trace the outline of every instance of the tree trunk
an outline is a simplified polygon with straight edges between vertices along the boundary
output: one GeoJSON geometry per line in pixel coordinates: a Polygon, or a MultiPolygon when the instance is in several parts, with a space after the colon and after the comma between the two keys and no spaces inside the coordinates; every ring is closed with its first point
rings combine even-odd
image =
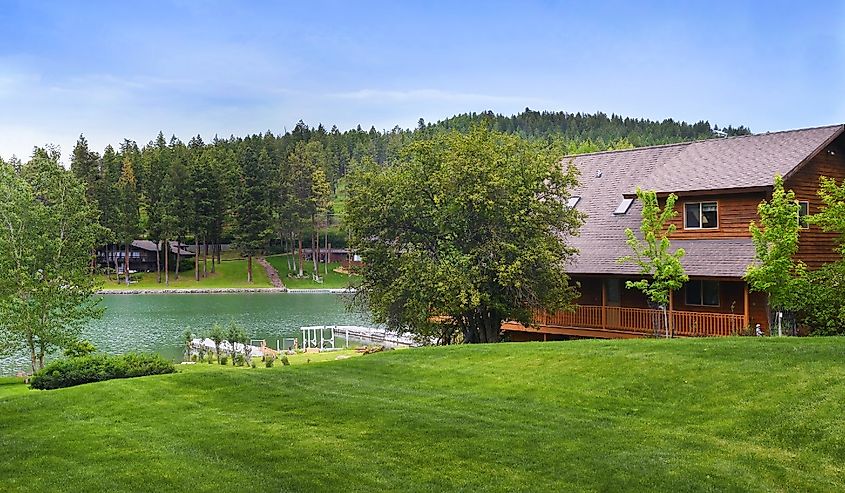
{"type": "Polygon", "coordinates": [[[195,266],[195,281],[199,282],[200,278],[199,258],[200,256],[199,243],[199,239],[198,235],[195,235],[195,249],[194,253],[195,261],[194,260],[195,266]]]}
{"type": "Polygon", "coordinates": [[[124,269],[125,283],[127,287],[130,285],[129,266],[130,268],[130,248],[131,242],[127,241],[125,245],[124,269]]]}
{"type": "Polygon", "coordinates": [[[169,260],[170,246],[169,241],[166,237],[164,240],[164,270],[165,282],[166,286],[169,286],[169,260]]]}
{"type": "Polygon", "coordinates": [[[331,247],[328,241],[328,229],[327,227],[325,237],[325,254],[326,256],[324,266],[324,271],[325,275],[328,275],[328,267],[331,260],[331,247]]]}
{"type": "Polygon", "coordinates": [[[319,230],[317,226],[316,217],[313,222],[312,243],[316,245],[316,248],[312,247],[312,253],[314,268],[314,277],[319,278],[320,247],[319,237],[320,235],[319,230]]]}
{"type": "Polygon", "coordinates": [[[303,277],[303,255],[302,242],[301,233],[298,238],[299,254],[299,256],[298,277],[303,277]]]}
{"type": "Polygon", "coordinates": [[[175,280],[179,280],[180,276],[180,272],[181,250],[181,237],[177,237],[176,242],[177,242],[176,249],[176,257],[175,280]]]}
{"type": "Polygon", "coordinates": [[[157,243],[156,260],[157,283],[162,283],[161,264],[161,239],[158,239],[157,243]]]}
{"type": "Polygon", "coordinates": [[[253,282],[252,261],[252,254],[248,254],[248,267],[247,271],[248,283],[252,283],[253,282]]]}
{"type": "Polygon", "coordinates": [[[36,355],[35,344],[32,333],[30,331],[27,335],[27,343],[30,351],[31,373],[35,373],[37,370],[36,366],[37,364],[37,359],[36,355]]]}
{"type": "Polygon", "coordinates": [[[203,277],[208,277],[208,266],[207,261],[209,249],[207,239],[204,235],[203,242],[203,277]]]}
{"type": "Polygon", "coordinates": [[[212,243],[211,262],[211,272],[212,274],[216,272],[216,263],[215,265],[216,257],[216,250],[219,244],[217,243],[218,239],[215,239],[215,242],[212,243]]]}
{"type": "Polygon", "coordinates": [[[292,263],[292,267],[290,271],[291,273],[295,274],[297,270],[296,253],[296,246],[294,233],[292,230],[290,233],[290,243],[289,241],[290,249],[290,258],[292,263]]]}
{"type": "Polygon", "coordinates": [[[120,278],[118,268],[119,268],[118,261],[118,256],[119,246],[116,242],[114,246],[113,257],[115,273],[115,279],[118,284],[120,283],[120,278]]]}

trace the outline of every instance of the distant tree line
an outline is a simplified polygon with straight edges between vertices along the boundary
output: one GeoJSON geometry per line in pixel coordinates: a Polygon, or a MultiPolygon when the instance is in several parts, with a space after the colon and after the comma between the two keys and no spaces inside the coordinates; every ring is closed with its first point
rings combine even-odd
{"type": "MultiPolygon", "coordinates": [[[[111,257],[119,247],[127,259],[132,240],[145,237],[162,246],[159,251],[169,252],[170,242],[194,244],[194,275],[197,280],[215,271],[223,243],[232,243],[248,260],[247,278],[252,279],[252,257],[272,248],[286,252],[290,270],[303,277],[303,243],[310,246],[316,273],[320,248],[331,245],[344,246],[346,241],[345,229],[329,218],[339,216],[345,178],[351,169],[369,162],[383,167],[402,160],[410,144],[449,131],[468,132],[475,126],[485,126],[490,130],[518,135],[530,141],[543,140],[543,145],[563,155],[716,137],[708,121],[695,123],[624,118],[616,115],[526,111],[513,116],[495,115],[491,112],[463,114],[429,125],[421,119],[416,129],[364,130],[360,127],[342,132],[337,128],[311,127],[300,121],[291,131],[222,138],[206,142],[198,135],[185,142],[175,136],[167,137],[162,133],[142,146],[127,138],[115,148],[110,145],[101,153],[91,150],[85,137],[81,135],[69,158],[72,172],[85,185],[87,197],[101,212],[100,224],[112,232],[111,257]]],[[[158,281],[168,283],[171,270],[178,279],[183,262],[176,248],[175,266],[170,264],[170,255],[158,255],[158,281]]],[[[748,133],[746,127],[722,129],[730,135],[748,133]]]]}
{"type": "Polygon", "coordinates": [[[621,140],[626,140],[636,147],[665,144],[712,138],[716,136],[733,136],[750,134],[750,129],[744,126],[719,128],[706,121],[701,121],[692,124],[670,118],[660,121],[638,118],[631,118],[613,114],[609,116],[601,111],[593,114],[578,113],[539,111],[526,108],[523,112],[509,116],[488,112],[460,114],[433,124],[427,125],[421,119],[418,128],[457,130],[463,132],[467,131],[474,125],[482,123],[492,130],[519,135],[527,139],[544,138],[557,138],[572,142],[592,141],[599,149],[621,140]]]}

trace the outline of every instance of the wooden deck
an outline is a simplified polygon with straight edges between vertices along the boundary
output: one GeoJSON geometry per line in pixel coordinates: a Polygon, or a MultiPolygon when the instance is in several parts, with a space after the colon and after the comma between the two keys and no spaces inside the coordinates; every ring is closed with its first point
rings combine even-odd
{"type": "MultiPolygon", "coordinates": [[[[667,332],[662,311],[657,309],[627,308],[619,307],[578,305],[573,312],[560,312],[552,314],[535,312],[533,326],[527,327],[515,322],[503,323],[503,330],[586,337],[607,338],[623,338],[665,336],[667,332]]],[[[738,335],[746,327],[747,321],[744,315],[682,311],[670,311],[668,315],[668,333],[673,337],[697,337],[738,335]]]]}

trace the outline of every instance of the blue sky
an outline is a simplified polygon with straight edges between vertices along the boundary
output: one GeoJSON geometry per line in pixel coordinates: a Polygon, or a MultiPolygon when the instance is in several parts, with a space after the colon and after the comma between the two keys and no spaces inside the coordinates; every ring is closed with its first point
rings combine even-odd
{"type": "Polygon", "coordinates": [[[342,128],[413,126],[420,117],[432,122],[460,112],[491,110],[509,114],[524,108],[611,113],[658,119],[708,120],[719,125],[745,124],[757,132],[845,122],[845,2],[490,2],[361,2],[159,1],[132,2],[0,0],[0,156],[29,156],[34,145],[58,144],[66,156],[81,132],[97,150],[128,137],[144,144],[160,130],[184,138],[200,132],[205,138],[289,129],[299,120],[342,128]]]}

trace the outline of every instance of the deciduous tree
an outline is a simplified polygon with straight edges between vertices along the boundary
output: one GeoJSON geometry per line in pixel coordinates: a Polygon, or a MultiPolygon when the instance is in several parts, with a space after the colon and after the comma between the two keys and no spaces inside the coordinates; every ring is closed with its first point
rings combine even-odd
{"type": "Polygon", "coordinates": [[[43,366],[45,356],[53,350],[75,341],[82,327],[91,318],[101,314],[95,294],[97,285],[89,269],[92,251],[105,237],[106,231],[98,224],[99,213],[86,197],[85,186],[71,173],[58,164],[56,156],[38,149],[30,161],[17,172],[8,164],[0,164],[0,250],[0,321],[0,350],[24,349],[29,353],[32,372],[43,366]]]}
{"type": "Polygon", "coordinates": [[[638,238],[630,228],[625,229],[626,241],[633,253],[620,259],[619,262],[633,262],[639,267],[641,275],[646,277],[637,281],[626,281],[626,288],[640,290],[653,302],[663,310],[665,333],[668,338],[671,334],[666,309],[673,291],[680,289],[688,279],[680,260],[686,254],[682,247],[672,252],[669,237],[675,230],[675,225],[668,223],[677,213],[674,208],[677,197],[673,194],[669,195],[663,208],[661,209],[655,192],[637,189],[637,196],[642,205],[642,219],[640,229],[642,238],[638,238]]]}
{"type": "Polygon", "coordinates": [[[783,177],[776,175],[771,200],[761,202],[758,207],[760,226],[753,222],[749,226],[755,250],[755,262],[748,267],[745,277],[751,290],[767,293],[770,327],[774,326],[773,313],[782,313],[800,308],[800,283],[806,271],[806,266],[794,257],[798,250],[799,232],[799,205],[792,190],[784,190],[783,177]]]}
{"type": "Polygon", "coordinates": [[[577,170],[558,161],[560,157],[520,138],[477,127],[467,134],[442,133],[410,145],[401,163],[383,167],[367,159],[352,173],[345,219],[351,230],[351,246],[364,260],[358,298],[368,306],[376,320],[396,329],[410,330],[424,337],[436,336],[442,343],[461,341],[468,343],[499,341],[502,322],[510,319],[530,325],[535,310],[555,311],[570,308],[577,293],[566,273],[566,264],[576,250],[567,245],[567,238],[577,233],[583,215],[566,204],[571,190],[577,183],[577,170]]]}

